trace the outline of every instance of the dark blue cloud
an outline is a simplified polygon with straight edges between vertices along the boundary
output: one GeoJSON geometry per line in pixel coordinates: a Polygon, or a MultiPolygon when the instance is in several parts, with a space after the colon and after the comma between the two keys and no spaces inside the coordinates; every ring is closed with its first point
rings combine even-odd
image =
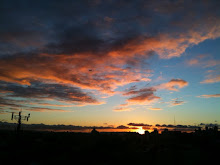
{"type": "Polygon", "coordinates": [[[65,101],[75,103],[80,103],[78,102],[87,103],[97,103],[98,101],[87,93],[82,92],[79,88],[74,87],[70,87],[64,86],[60,84],[46,84],[38,82],[32,82],[32,86],[22,86],[11,83],[7,83],[7,84],[4,83],[0,84],[1,90],[5,91],[3,92],[8,92],[7,96],[12,98],[13,97],[17,97],[33,99],[53,99],[59,101],[65,101]]]}
{"type": "Polygon", "coordinates": [[[77,52],[77,50],[68,48],[71,44],[81,50],[81,51],[90,45],[90,49],[97,49],[97,47],[101,47],[100,42],[105,43],[106,49],[111,47],[111,41],[117,43],[133,37],[144,36],[152,37],[160,33],[165,33],[178,30],[179,33],[183,29],[182,26],[175,27],[184,20],[184,26],[189,27],[196,20],[208,15],[218,17],[220,14],[217,6],[219,6],[219,1],[202,2],[198,3],[194,1],[176,1],[166,0],[162,2],[160,1],[145,1],[141,0],[133,1],[116,0],[104,1],[90,1],[86,0],[66,1],[53,0],[49,1],[26,1],[15,1],[1,1],[1,11],[0,46],[5,49],[1,54],[15,53],[13,51],[29,51],[35,49],[42,49],[42,47],[47,47],[52,49],[56,46],[62,52],[62,48],[65,49],[63,52],[77,52]],[[74,40],[74,42],[70,42],[70,40],[74,40]],[[106,21],[110,19],[112,21],[106,21]]]}

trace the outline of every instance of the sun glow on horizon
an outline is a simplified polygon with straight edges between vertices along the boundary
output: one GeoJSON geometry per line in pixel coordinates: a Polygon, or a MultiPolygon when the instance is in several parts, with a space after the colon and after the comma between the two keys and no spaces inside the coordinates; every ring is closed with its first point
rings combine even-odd
{"type": "Polygon", "coordinates": [[[145,132],[144,128],[143,130],[142,127],[141,127],[136,131],[140,134],[143,135],[145,132]]]}

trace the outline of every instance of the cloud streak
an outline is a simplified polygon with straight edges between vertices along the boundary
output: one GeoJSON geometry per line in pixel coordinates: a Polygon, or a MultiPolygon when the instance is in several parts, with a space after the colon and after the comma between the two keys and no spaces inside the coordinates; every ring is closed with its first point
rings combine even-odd
{"type": "Polygon", "coordinates": [[[5,109],[8,109],[12,111],[17,110],[24,109],[28,111],[37,111],[39,112],[54,111],[66,112],[70,110],[60,109],[59,110],[60,107],[64,108],[68,108],[76,106],[95,105],[105,104],[104,103],[103,101],[99,101],[93,96],[89,93],[83,92],[78,88],[74,87],[71,87],[59,84],[44,84],[39,82],[35,82],[30,86],[22,86],[15,84],[11,83],[1,84],[0,86],[3,91],[2,95],[0,98],[0,106],[5,107],[5,109]],[[50,101],[55,101],[58,103],[62,103],[60,104],[52,104],[47,102],[50,101]],[[56,108],[50,108],[52,107],[58,107],[56,108]]]}
{"type": "Polygon", "coordinates": [[[211,78],[206,78],[206,79],[200,82],[200,83],[205,84],[215,83],[220,82],[220,75],[216,75],[218,76],[208,76],[211,78]]]}
{"type": "Polygon", "coordinates": [[[171,104],[173,106],[181,105],[185,103],[184,101],[174,100],[176,101],[172,101],[171,104]]]}
{"type": "Polygon", "coordinates": [[[210,94],[206,95],[202,95],[196,97],[207,98],[216,98],[220,97],[220,94],[210,94]]]}
{"type": "Polygon", "coordinates": [[[131,111],[131,108],[123,107],[118,107],[120,108],[115,108],[114,111],[118,112],[127,111],[131,111]]]}
{"type": "Polygon", "coordinates": [[[82,92],[79,88],[73,87],[69,87],[58,84],[43,84],[38,82],[34,82],[32,86],[20,86],[13,84],[2,85],[2,89],[9,92],[8,95],[10,97],[16,97],[29,98],[45,100],[49,99],[53,99],[59,101],[68,101],[74,103],[84,103],[99,104],[99,102],[94,98],[87,93],[82,92]]]}
{"type": "Polygon", "coordinates": [[[125,96],[133,96],[129,98],[127,100],[128,103],[133,104],[148,104],[158,99],[160,99],[160,97],[154,95],[154,93],[156,90],[156,89],[152,87],[152,88],[150,87],[148,88],[143,88],[139,90],[135,90],[131,88],[127,91],[124,91],[126,92],[122,94],[125,96]]]}
{"type": "Polygon", "coordinates": [[[159,110],[162,110],[162,108],[154,108],[152,107],[148,109],[153,110],[157,110],[155,111],[159,110]]]}

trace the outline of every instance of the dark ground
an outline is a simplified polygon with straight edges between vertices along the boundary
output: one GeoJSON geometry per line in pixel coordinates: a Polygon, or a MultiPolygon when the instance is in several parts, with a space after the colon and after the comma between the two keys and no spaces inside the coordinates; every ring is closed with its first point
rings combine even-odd
{"type": "Polygon", "coordinates": [[[184,164],[219,164],[220,142],[219,132],[210,135],[191,133],[179,133],[153,135],[154,134],[146,135],[140,135],[135,133],[117,134],[107,134],[101,133],[97,135],[93,135],[88,133],[54,132],[49,132],[25,131],[21,133],[19,139],[14,131],[0,130],[0,164],[16,164],[19,162],[24,165],[39,165],[43,164],[47,165],[52,164],[94,164],[98,165],[123,164],[175,164],[179,165],[184,164]]]}

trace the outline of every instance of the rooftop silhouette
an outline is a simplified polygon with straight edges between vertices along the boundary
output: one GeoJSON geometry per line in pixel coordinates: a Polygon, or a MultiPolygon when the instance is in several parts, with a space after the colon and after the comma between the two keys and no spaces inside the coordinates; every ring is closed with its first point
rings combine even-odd
{"type": "Polygon", "coordinates": [[[175,164],[179,162],[178,164],[190,164],[211,163],[218,161],[218,152],[220,145],[220,133],[217,127],[209,128],[204,130],[198,129],[193,132],[189,133],[178,131],[171,131],[164,129],[160,134],[156,129],[150,133],[147,131],[142,135],[135,132],[98,132],[94,127],[90,133],[59,132],[39,131],[22,131],[19,139],[16,139],[16,131],[0,130],[0,157],[1,161],[10,161],[10,163],[16,163],[18,158],[25,164],[65,164],[72,161],[80,160],[81,164],[131,164],[149,162],[147,163],[162,164],[175,164]],[[10,159],[11,155],[15,155],[14,159],[10,159]],[[186,160],[183,156],[188,158],[186,160]]]}

